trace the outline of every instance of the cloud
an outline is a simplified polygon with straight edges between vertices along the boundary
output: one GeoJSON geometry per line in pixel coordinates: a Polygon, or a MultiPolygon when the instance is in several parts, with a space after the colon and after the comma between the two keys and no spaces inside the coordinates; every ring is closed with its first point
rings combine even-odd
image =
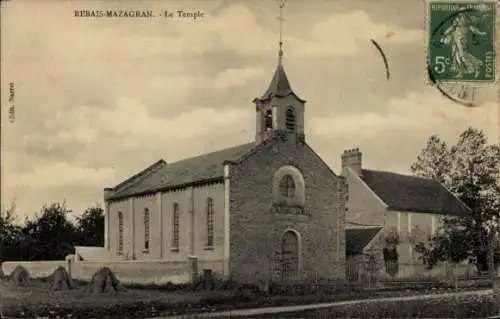
{"type": "MultiPolygon", "coordinates": [[[[311,26],[310,32],[306,32],[301,36],[285,36],[285,47],[288,48],[291,56],[300,58],[304,57],[313,58],[335,55],[340,56],[347,56],[355,54],[369,43],[369,39],[376,39],[384,43],[399,44],[414,43],[420,41],[424,38],[424,30],[403,28],[393,24],[377,23],[373,22],[367,12],[358,10],[353,12],[333,14],[311,26]]],[[[231,25],[231,29],[221,37],[218,33],[214,43],[218,43],[218,48],[222,47],[246,55],[269,53],[276,54],[276,35],[259,25],[249,8],[242,5],[235,5],[229,7],[208,23],[209,30],[220,30],[223,25],[231,25]],[[243,42],[241,34],[246,34],[243,42]]]]}
{"type": "MultiPolygon", "coordinates": [[[[113,57],[123,55],[129,63],[147,60],[191,55],[198,56],[209,53],[230,52],[245,56],[275,55],[277,31],[269,28],[250,5],[238,4],[231,4],[218,11],[210,12],[210,4],[200,3],[200,9],[208,11],[204,19],[196,20],[171,21],[158,17],[152,20],[146,25],[138,19],[120,20],[119,29],[115,19],[76,19],[71,16],[72,6],[67,4],[57,4],[58,9],[68,9],[67,14],[53,16],[55,6],[42,7],[37,5],[38,14],[33,14],[31,25],[18,30],[9,32],[5,41],[11,46],[20,50],[9,50],[7,58],[16,53],[16,58],[29,61],[34,59],[39,62],[43,59],[48,75],[52,67],[60,63],[80,63],[91,60],[110,61],[113,57]],[[45,24],[41,21],[52,16],[51,24],[45,24]],[[72,50],[61,50],[62,43],[72,50]]],[[[285,36],[285,46],[293,57],[322,57],[334,55],[341,56],[355,55],[372,38],[383,43],[405,44],[421,41],[424,35],[424,30],[416,29],[408,29],[392,24],[374,22],[366,11],[357,10],[345,13],[334,13],[314,23],[305,20],[302,32],[285,36]]],[[[25,13],[12,5],[11,13],[7,17],[10,22],[25,13]]],[[[146,3],[158,13],[165,6],[153,2],[146,3]]]]}
{"type": "Polygon", "coordinates": [[[492,143],[498,133],[498,104],[491,101],[475,108],[467,108],[455,103],[444,97],[435,88],[428,88],[421,93],[412,92],[401,98],[399,97],[389,98],[388,107],[383,109],[383,113],[377,111],[376,105],[372,105],[372,110],[364,113],[343,115],[333,114],[323,118],[314,118],[310,120],[311,131],[315,134],[327,136],[349,136],[353,138],[360,137],[364,138],[378,136],[391,133],[396,134],[406,133],[415,135],[424,134],[429,135],[433,132],[447,135],[454,134],[470,126],[485,129],[492,143]]]}
{"type": "MultiPolygon", "coordinates": [[[[38,184],[47,185],[46,179],[50,176],[50,185],[65,184],[73,181],[65,175],[74,175],[80,178],[87,167],[101,174],[106,167],[120,167],[128,161],[118,154],[143,154],[140,160],[145,164],[157,160],[162,153],[179,154],[176,156],[183,156],[179,149],[195,140],[203,138],[216,138],[228,131],[238,134],[241,130],[241,124],[253,120],[252,109],[227,109],[223,111],[211,108],[194,107],[189,111],[168,118],[156,117],[148,113],[147,109],[140,101],[130,98],[119,98],[113,110],[77,106],[63,114],[64,120],[57,123],[58,129],[51,133],[46,132],[42,135],[20,133],[16,136],[10,132],[7,142],[8,148],[3,148],[5,174],[4,177],[12,182],[18,180],[18,176],[27,170],[18,161],[26,163],[41,158],[41,161],[36,160],[36,169],[28,173],[38,177],[30,180],[28,177],[19,179],[23,182],[30,181],[36,188],[38,184]],[[66,168],[57,163],[61,160],[65,160],[66,168]],[[61,174],[49,174],[58,170],[61,169],[61,174]]],[[[7,131],[16,128],[16,124],[6,128],[7,131]]],[[[137,159],[129,158],[132,163],[137,159]]],[[[93,181],[91,173],[88,178],[93,181]]],[[[101,184],[107,179],[103,177],[101,184]]],[[[135,163],[135,169],[139,169],[135,163]]]]}
{"type": "Polygon", "coordinates": [[[249,80],[259,77],[264,74],[264,70],[261,68],[241,68],[239,69],[234,68],[230,69],[227,69],[217,74],[215,81],[215,87],[219,89],[224,89],[229,88],[235,86],[240,86],[245,84],[249,80]]]}
{"type": "Polygon", "coordinates": [[[290,39],[290,47],[294,48],[292,53],[296,56],[314,58],[312,57],[339,56],[351,56],[356,54],[370,43],[370,38],[382,43],[397,44],[402,44],[415,43],[424,39],[424,30],[414,29],[406,29],[395,25],[373,22],[367,12],[360,10],[348,13],[333,14],[321,21],[313,25],[310,33],[311,37],[307,39],[293,38],[290,39]]]}
{"type": "Polygon", "coordinates": [[[415,29],[406,29],[393,24],[379,23],[374,23],[367,12],[359,10],[348,13],[340,14],[333,14],[313,26],[311,33],[317,39],[328,37],[333,43],[344,43],[338,41],[353,40],[365,41],[371,39],[379,39],[386,38],[387,42],[398,43],[410,43],[420,41],[424,35],[424,31],[415,29]]]}
{"type": "Polygon", "coordinates": [[[124,137],[131,137],[138,141],[146,141],[172,139],[180,140],[201,137],[225,126],[232,126],[236,123],[243,121],[248,115],[246,111],[237,109],[231,109],[222,111],[211,108],[193,107],[191,111],[174,116],[170,118],[161,118],[151,117],[148,113],[146,108],[139,100],[122,98],[117,101],[116,109],[111,110],[97,110],[92,117],[97,121],[96,125],[102,129],[102,133],[108,131],[124,137]],[[113,121],[109,121],[112,117],[113,121]]]}
{"type": "Polygon", "coordinates": [[[115,173],[113,169],[108,168],[96,169],[72,166],[64,162],[57,162],[46,166],[38,167],[32,172],[18,174],[7,179],[7,187],[19,187],[28,186],[34,189],[43,189],[49,187],[62,187],[70,185],[76,185],[101,188],[103,181],[108,181],[112,179],[115,173]]]}

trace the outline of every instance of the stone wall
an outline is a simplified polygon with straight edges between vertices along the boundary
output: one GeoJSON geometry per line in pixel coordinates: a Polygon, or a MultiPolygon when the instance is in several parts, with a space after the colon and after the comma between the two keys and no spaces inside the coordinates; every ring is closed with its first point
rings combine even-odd
{"type": "Polygon", "coordinates": [[[231,277],[238,281],[255,281],[268,280],[276,261],[275,257],[281,250],[281,239],[286,230],[292,230],[300,235],[300,252],[299,261],[301,273],[316,273],[319,277],[338,278],[345,278],[344,267],[337,266],[345,260],[345,244],[344,221],[345,208],[344,179],[334,175],[325,163],[308,146],[290,137],[288,140],[263,145],[261,149],[238,164],[230,166],[230,263],[231,277]],[[305,205],[304,214],[272,212],[273,202],[273,177],[276,171],[286,165],[294,166],[302,173],[305,183],[305,205]]]}

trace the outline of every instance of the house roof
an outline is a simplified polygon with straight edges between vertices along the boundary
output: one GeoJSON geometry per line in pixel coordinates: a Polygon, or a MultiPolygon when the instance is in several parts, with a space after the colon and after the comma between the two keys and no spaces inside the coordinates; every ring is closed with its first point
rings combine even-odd
{"type": "Polygon", "coordinates": [[[349,256],[358,254],[362,254],[364,249],[370,242],[382,229],[382,227],[366,227],[362,228],[351,228],[345,230],[346,242],[346,255],[349,256]]]}
{"type": "Polygon", "coordinates": [[[434,213],[459,216],[471,213],[470,209],[439,182],[430,179],[387,172],[363,169],[361,178],[381,200],[387,204],[389,209],[402,211],[428,213],[434,213]]]}
{"type": "Polygon", "coordinates": [[[275,96],[280,97],[285,97],[289,95],[293,95],[302,102],[306,102],[299,98],[293,91],[283,66],[282,63],[279,63],[276,69],[269,86],[266,91],[259,100],[263,101],[271,98],[275,96]]]}
{"type": "MultiPolygon", "coordinates": [[[[114,187],[115,192],[108,197],[110,199],[117,199],[137,195],[145,194],[176,187],[180,187],[184,185],[212,181],[224,178],[224,161],[236,161],[257,146],[253,142],[193,157],[167,164],[162,160],[143,171],[147,172],[149,168],[154,167],[158,168],[132,180],[128,186],[124,187],[114,187]],[[161,167],[157,167],[159,163],[164,163],[161,167]]],[[[118,186],[123,185],[122,181],[118,186]]],[[[140,175],[140,173],[133,176],[140,175]]]]}

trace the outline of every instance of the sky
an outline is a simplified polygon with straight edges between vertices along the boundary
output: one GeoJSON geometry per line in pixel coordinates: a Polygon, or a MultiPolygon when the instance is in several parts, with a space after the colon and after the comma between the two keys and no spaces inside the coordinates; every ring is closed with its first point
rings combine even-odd
{"type": "MultiPolygon", "coordinates": [[[[274,0],[238,1],[32,1],[2,1],[1,18],[1,125],[2,207],[7,207],[15,200],[17,217],[33,216],[43,205],[63,201],[77,216],[87,207],[103,202],[103,188],[113,186],[162,158],[169,162],[253,141],[255,132],[255,107],[251,101],[266,90],[277,64],[279,33],[279,2],[274,0]],[[155,18],[83,18],[74,16],[74,10],[153,10],[155,18]],[[203,17],[195,19],[159,16],[166,10],[177,14],[176,10],[203,12],[203,17]],[[11,82],[14,90],[15,121],[9,122],[9,92],[11,82]]],[[[357,1],[288,0],[283,11],[284,66],[295,94],[306,100],[306,140],[336,173],[340,171],[340,156],[343,150],[358,147],[363,153],[363,167],[408,174],[410,166],[431,135],[436,134],[449,143],[454,143],[459,133],[471,126],[485,131],[490,143],[498,143],[500,118],[498,97],[493,86],[482,87],[477,96],[478,106],[471,109],[450,101],[429,84],[425,75],[426,41],[425,2],[405,0],[357,1]],[[382,57],[369,39],[375,39],[387,57],[392,77],[387,81],[382,57]]]]}

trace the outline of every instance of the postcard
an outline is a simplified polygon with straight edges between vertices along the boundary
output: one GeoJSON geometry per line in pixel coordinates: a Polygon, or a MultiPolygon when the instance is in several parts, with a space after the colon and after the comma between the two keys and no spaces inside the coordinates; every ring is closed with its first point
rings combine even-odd
{"type": "Polygon", "coordinates": [[[265,318],[390,317],[490,317],[499,313],[500,300],[500,176],[499,13],[498,2],[477,0],[380,1],[220,0],[95,0],[67,1],[1,0],[1,82],[0,318],[94,318],[238,317],[265,318]]]}

